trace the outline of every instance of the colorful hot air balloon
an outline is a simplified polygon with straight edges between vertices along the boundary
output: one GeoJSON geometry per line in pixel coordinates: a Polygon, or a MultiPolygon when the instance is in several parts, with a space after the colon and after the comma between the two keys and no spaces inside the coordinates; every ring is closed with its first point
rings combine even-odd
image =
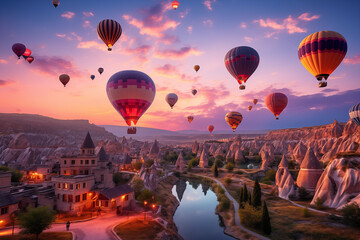
{"type": "Polygon", "coordinates": [[[225,57],[224,62],[225,60],[225,65],[230,74],[237,80],[240,85],[241,90],[246,89],[244,84],[248,79],[255,71],[258,67],[260,58],[256,50],[250,47],[246,46],[239,46],[241,47],[236,47],[228,51],[225,57]]]}
{"type": "Polygon", "coordinates": [[[59,76],[60,83],[61,82],[64,86],[65,87],[66,86],[70,79],[69,75],[65,74],[63,74],[59,76]]]}
{"type": "Polygon", "coordinates": [[[100,21],[97,27],[97,31],[100,38],[101,38],[108,48],[108,51],[111,51],[113,46],[120,37],[122,33],[122,29],[120,24],[116,21],[111,19],[107,19],[100,21]]]}
{"type": "Polygon", "coordinates": [[[270,93],[265,99],[265,104],[270,111],[274,114],[276,119],[278,120],[279,119],[278,117],[283,110],[284,110],[288,103],[288,99],[286,95],[282,93],[270,93]]]}
{"type": "Polygon", "coordinates": [[[191,116],[187,116],[187,119],[190,124],[194,119],[194,117],[190,115],[191,116]]]}
{"type": "Polygon", "coordinates": [[[253,101],[252,101],[254,105],[256,105],[258,101],[258,99],[253,99],[253,101]]]}
{"type": "Polygon", "coordinates": [[[349,113],[349,115],[353,122],[355,122],[359,127],[360,125],[360,103],[354,105],[350,108],[349,113]]]}
{"type": "Polygon", "coordinates": [[[90,77],[93,81],[95,79],[95,75],[91,75],[90,77]]]}
{"type": "Polygon", "coordinates": [[[104,71],[105,70],[101,67],[99,68],[98,69],[99,74],[100,72],[100,76],[104,71]]]}
{"type": "Polygon", "coordinates": [[[117,111],[124,119],[128,126],[131,126],[131,124],[136,125],[139,118],[143,115],[153,102],[156,92],[155,84],[151,78],[146,74],[142,72],[133,70],[126,70],[118,72],[111,76],[107,83],[106,89],[109,100],[113,106],[117,111]]]}
{"type": "Polygon", "coordinates": [[[225,120],[228,124],[233,130],[234,133],[235,131],[238,126],[242,121],[243,117],[242,117],[241,113],[233,111],[234,112],[228,112],[225,117],[225,120]]]}
{"type": "Polygon", "coordinates": [[[199,65],[195,65],[194,68],[194,69],[197,73],[200,68],[200,66],[199,65]]]}
{"type": "Polygon", "coordinates": [[[208,125],[208,130],[211,134],[214,129],[214,126],[212,125],[208,125]]]}
{"type": "Polygon", "coordinates": [[[53,4],[56,9],[59,4],[60,3],[59,0],[52,0],[52,4],[53,4]]]}
{"type": "Polygon", "coordinates": [[[332,31],[321,31],[312,34],[303,39],[299,46],[298,51],[298,56],[301,62],[306,69],[320,81],[319,87],[325,87],[328,85],[326,81],[330,74],[337,68],[344,58],[346,54],[347,50],[347,43],[344,37],[340,34],[336,32],[332,31]]]}
{"type": "Polygon", "coordinates": [[[193,88],[192,93],[194,96],[197,94],[197,90],[195,89],[194,90],[193,88]]]}
{"type": "Polygon", "coordinates": [[[165,99],[166,101],[170,106],[172,110],[173,108],[173,107],[176,103],[178,100],[178,96],[174,93],[169,93],[169,95],[168,93],[165,99]]]}
{"type": "Polygon", "coordinates": [[[31,54],[32,53],[30,49],[26,49],[24,53],[21,55],[24,57],[25,61],[31,54]]]}
{"type": "Polygon", "coordinates": [[[20,55],[21,56],[25,53],[26,49],[25,45],[24,45],[20,43],[15,43],[14,45],[13,43],[12,49],[14,53],[18,56],[18,59],[20,59],[20,55]]]}
{"type": "Polygon", "coordinates": [[[250,105],[248,105],[248,110],[251,111],[253,107],[250,105]]]}
{"type": "Polygon", "coordinates": [[[26,61],[30,62],[28,63],[30,64],[34,61],[34,57],[30,56],[28,57],[27,57],[26,61]]]}
{"type": "Polygon", "coordinates": [[[179,2],[175,0],[172,2],[172,7],[176,10],[178,8],[179,4],[179,2]]]}

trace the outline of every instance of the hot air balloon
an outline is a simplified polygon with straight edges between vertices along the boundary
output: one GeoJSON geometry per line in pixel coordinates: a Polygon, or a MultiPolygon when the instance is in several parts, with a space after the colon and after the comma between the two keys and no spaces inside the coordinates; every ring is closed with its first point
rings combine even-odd
{"type": "Polygon", "coordinates": [[[194,90],[193,88],[192,93],[194,96],[197,94],[197,90],[195,89],[194,90]]]}
{"type": "Polygon", "coordinates": [[[172,2],[172,7],[176,10],[178,8],[179,4],[179,2],[175,0],[172,2]]]}
{"type": "Polygon", "coordinates": [[[29,62],[30,65],[34,60],[34,57],[30,56],[25,60],[29,62]]]}
{"type": "Polygon", "coordinates": [[[60,3],[59,0],[52,0],[52,4],[53,4],[56,9],[57,7],[60,3]]]}
{"type": "Polygon", "coordinates": [[[100,21],[97,27],[97,31],[100,38],[101,38],[108,48],[108,51],[111,51],[113,46],[120,37],[122,33],[122,29],[120,24],[116,21],[111,19],[107,19],[100,21]]]}
{"type": "Polygon", "coordinates": [[[234,112],[228,112],[225,117],[225,120],[228,124],[233,130],[234,133],[235,131],[238,126],[242,121],[243,117],[242,117],[241,113],[233,111],[234,112]]]}
{"type": "Polygon", "coordinates": [[[69,75],[65,74],[63,74],[59,76],[60,83],[61,82],[64,86],[65,87],[66,86],[70,79],[69,75]]]}
{"type": "Polygon", "coordinates": [[[250,105],[248,105],[248,110],[251,111],[253,107],[250,105]]]}
{"type": "Polygon", "coordinates": [[[31,54],[32,53],[30,49],[26,49],[24,53],[21,55],[24,57],[25,61],[31,54]]]}
{"type": "Polygon", "coordinates": [[[194,68],[194,69],[197,73],[200,68],[200,66],[199,65],[195,65],[194,68]]]}
{"type": "Polygon", "coordinates": [[[173,107],[176,103],[178,100],[178,96],[174,93],[169,93],[168,95],[167,93],[166,99],[165,99],[168,104],[170,105],[171,109],[173,109],[173,107]]]}
{"type": "Polygon", "coordinates": [[[214,126],[212,125],[208,125],[208,130],[211,134],[214,129],[214,126]]]}
{"type": "Polygon", "coordinates": [[[332,31],[321,31],[312,34],[303,39],[299,46],[298,51],[298,56],[301,62],[306,69],[319,81],[319,87],[326,87],[327,83],[326,81],[331,73],[337,68],[344,58],[346,54],[347,50],[347,43],[344,37],[340,34],[336,32],[332,31]]]}
{"type": "Polygon", "coordinates": [[[103,72],[105,70],[101,67],[99,68],[98,69],[99,74],[100,72],[100,76],[103,72]]]}
{"type": "Polygon", "coordinates": [[[15,43],[14,45],[13,43],[12,49],[14,53],[18,56],[18,59],[20,59],[20,55],[21,56],[25,53],[26,49],[25,45],[24,45],[20,43],[15,43]]]}
{"type": "Polygon", "coordinates": [[[191,116],[187,116],[187,119],[190,124],[194,119],[194,117],[190,115],[191,116]]]}
{"type": "Polygon", "coordinates": [[[359,127],[360,125],[360,103],[354,105],[350,108],[349,113],[349,115],[353,122],[355,122],[359,127]]]}
{"type": "Polygon", "coordinates": [[[95,79],[95,75],[91,75],[90,77],[93,81],[95,79]]]}
{"type": "Polygon", "coordinates": [[[279,119],[278,117],[283,110],[284,110],[287,105],[288,101],[288,99],[286,95],[282,93],[270,93],[265,99],[265,104],[270,111],[274,114],[276,119],[278,120],[279,119]]]}
{"type": "Polygon", "coordinates": [[[258,101],[258,99],[253,99],[253,101],[252,101],[254,105],[256,105],[258,101]]]}
{"type": "Polygon", "coordinates": [[[246,89],[244,84],[248,79],[255,71],[258,67],[260,58],[256,50],[250,47],[246,46],[239,46],[241,47],[236,47],[228,51],[225,57],[224,62],[225,60],[225,65],[230,74],[237,80],[240,85],[241,90],[246,89]]]}
{"type": "Polygon", "coordinates": [[[156,91],[155,85],[152,79],[146,74],[142,72],[133,70],[127,70],[118,72],[111,76],[107,83],[106,89],[109,100],[113,106],[117,111],[124,119],[128,126],[131,126],[131,124],[136,125],[139,119],[146,111],[150,106],[154,99],[156,91]]]}

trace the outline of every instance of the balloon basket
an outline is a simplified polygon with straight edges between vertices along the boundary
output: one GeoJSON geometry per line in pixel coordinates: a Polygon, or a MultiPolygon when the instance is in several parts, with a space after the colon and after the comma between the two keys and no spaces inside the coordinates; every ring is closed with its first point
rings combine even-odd
{"type": "Polygon", "coordinates": [[[129,127],[127,130],[127,134],[136,134],[136,130],[137,132],[136,127],[129,127]]]}
{"type": "Polygon", "coordinates": [[[323,81],[325,82],[319,82],[319,85],[318,83],[319,88],[322,88],[327,86],[327,82],[323,81]]]}

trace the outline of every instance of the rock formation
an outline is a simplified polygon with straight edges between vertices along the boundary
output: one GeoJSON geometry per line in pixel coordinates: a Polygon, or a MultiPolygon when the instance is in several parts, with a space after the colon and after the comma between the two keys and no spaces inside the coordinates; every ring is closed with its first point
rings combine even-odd
{"type": "Polygon", "coordinates": [[[208,154],[207,149],[208,148],[204,147],[202,152],[200,158],[199,166],[203,168],[208,167],[208,154]]]}
{"type": "Polygon", "coordinates": [[[182,172],[186,170],[187,168],[187,166],[183,156],[183,154],[181,151],[178,157],[175,165],[175,169],[178,171],[182,172]]]}
{"type": "Polygon", "coordinates": [[[155,159],[158,155],[160,151],[160,149],[159,144],[157,140],[156,139],[150,148],[148,156],[151,159],[155,159]]]}
{"type": "Polygon", "coordinates": [[[192,147],[192,152],[193,154],[197,154],[197,153],[199,149],[199,143],[196,141],[195,141],[192,147]]]}
{"type": "Polygon", "coordinates": [[[182,199],[182,198],[187,186],[186,181],[184,178],[180,178],[178,182],[176,184],[176,191],[179,201],[180,203],[182,199]]]}
{"type": "Polygon", "coordinates": [[[293,157],[300,166],[305,156],[308,149],[301,140],[295,147],[292,154],[293,154],[293,157]]]}
{"type": "Polygon", "coordinates": [[[268,169],[270,165],[274,162],[275,157],[274,156],[274,147],[271,143],[267,142],[262,147],[259,153],[262,159],[262,162],[261,169],[266,170],[268,169]]]}
{"type": "Polygon", "coordinates": [[[282,159],[278,167],[278,168],[275,179],[279,197],[287,199],[289,198],[289,195],[295,195],[296,193],[294,182],[294,181],[291,174],[288,169],[288,163],[286,158],[284,154],[282,158],[282,159]]]}

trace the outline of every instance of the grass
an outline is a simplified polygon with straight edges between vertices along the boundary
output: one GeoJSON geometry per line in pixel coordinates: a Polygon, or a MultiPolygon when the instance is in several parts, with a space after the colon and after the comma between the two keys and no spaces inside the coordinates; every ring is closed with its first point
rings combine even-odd
{"type": "Polygon", "coordinates": [[[163,230],[163,227],[157,223],[153,221],[149,221],[147,225],[143,221],[137,220],[133,220],[117,225],[114,229],[117,235],[123,240],[149,240],[156,239],[156,235],[163,230]]]}
{"type": "MultiPolygon", "coordinates": [[[[42,240],[50,240],[48,239],[55,240],[72,240],[72,236],[71,232],[45,232],[41,234],[40,233],[39,239],[42,240]]],[[[17,234],[13,237],[12,235],[0,236],[0,240],[35,240],[37,236],[33,235],[23,234],[17,234]]]]}

